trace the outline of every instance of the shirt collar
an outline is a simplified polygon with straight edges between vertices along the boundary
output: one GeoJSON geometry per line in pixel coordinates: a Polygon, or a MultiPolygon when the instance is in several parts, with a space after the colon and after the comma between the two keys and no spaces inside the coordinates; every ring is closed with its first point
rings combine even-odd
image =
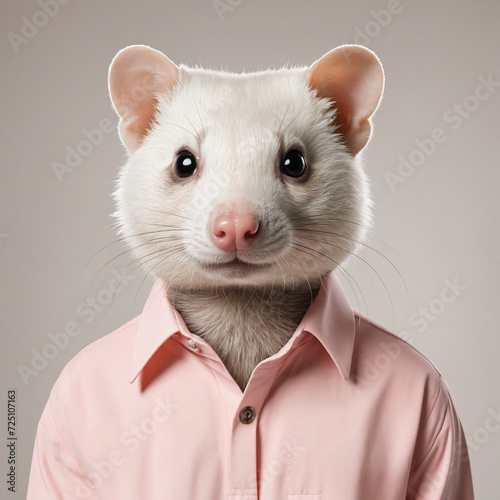
{"type": "Polygon", "coordinates": [[[130,383],[134,382],[137,377],[154,353],[160,348],[163,343],[176,333],[180,333],[185,336],[191,338],[190,334],[185,324],[177,310],[173,307],[167,298],[165,283],[159,278],[155,283],[145,304],[141,315],[139,321],[134,343],[130,376],[130,383]]]}
{"type": "MultiPolygon", "coordinates": [[[[332,271],[323,277],[321,287],[316,297],[304,316],[293,337],[297,337],[306,331],[315,336],[322,344],[335,364],[344,380],[349,379],[355,336],[355,320],[354,313],[336,275],[332,271]]],[[[130,383],[134,381],[152,356],[171,335],[179,333],[188,339],[193,338],[179,313],[171,304],[166,296],[166,287],[162,280],[158,279],[154,285],[140,317],[134,343],[130,376],[130,383]]]]}
{"type": "Polygon", "coordinates": [[[354,312],[335,273],[332,271],[323,277],[320,290],[303,318],[303,329],[314,335],[322,344],[337,367],[343,379],[348,381],[350,373],[355,339],[356,324],[354,312]]]}

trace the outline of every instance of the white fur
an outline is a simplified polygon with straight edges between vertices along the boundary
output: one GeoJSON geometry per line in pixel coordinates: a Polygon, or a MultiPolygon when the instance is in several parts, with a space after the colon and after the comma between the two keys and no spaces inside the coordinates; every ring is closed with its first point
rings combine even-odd
{"type": "Polygon", "coordinates": [[[306,68],[288,68],[243,74],[207,70],[180,65],[178,83],[171,94],[158,96],[157,120],[139,148],[122,168],[114,195],[117,206],[116,216],[121,233],[149,272],[165,280],[169,288],[168,295],[193,333],[203,336],[219,355],[239,385],[243,389],[257,363],[279,350],[290,337],[319,288],[320,279],[358,249],[371,220],[368,183],[357,157],[353,158],[331,126],[333,113],[327,100],[317,98],[308,85],[306,68]],[[209,239],[210,225],[223,207],[247,207],[260,221],[259,237],[254,247],[238,253],[239,258],[256,266],[244,271],[223,271],[214,264],[226,262],[229,257],[209,239]],[[306,182],[283,177],[279,171],[280,154],[297,147],[303,150],[312,175],[306,182]],[[186,147],[198,157],[198,171],[193,177],[172,183],[170,174],[177,152],[186,147]]]}

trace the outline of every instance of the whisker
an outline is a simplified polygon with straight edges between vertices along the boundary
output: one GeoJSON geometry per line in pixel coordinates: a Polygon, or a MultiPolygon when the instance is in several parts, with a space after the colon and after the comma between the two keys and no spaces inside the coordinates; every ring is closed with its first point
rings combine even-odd
{"type": "MultiPolygon", "coordinates": [[[[134,247],[130,247],[121,252],[110,259],[104,264],[101,266],[92,279],[86,291],[84,296],[86,297],[88,294],[95,281],[102,271],[114,261],[118,259],[124,255],[132,252],[143,246],[154,243],[150,240],[142,243],[134,247]]],[[[106,248],[118,242],[113,242],[107,245],[96,253],[96,254],[91,260],[106,248]]],[[[151,234],[161,232],[163,231],[156,231],[154,232],[146,232],[143,234],[151,234]]],[[[169,241],[166,235],[162,240],[165,242],[169,241]]],[[[178,239],[183,239],[180,237],[178,238],[172,238],[172,242],[178,239]]],[[[131,237],[125,237],[120,239],[121,241],[131,237]]],[[[89,261],[86,265],[84,269],[85,270],[91,261],[89,261]]],[[[79,279],[80,279],[84,271],[81,272],[79,279]]],[[[158,251],[165,251],[165,249],[161,249],[163,250],[158,251]]],[[[103,285],[102,284],[100,288],[101,290],[103,285]]]]}
{"type": "Polygon", "coordinates": [[[203,124],[203,123],[198,106],[196,100],[194,96],[191,91],[191,96],[196,109],[202,130],[202,132],[205,128],[203,124]]]}
{"type": "Polygon", "coordinates": [[[189,231],[189,229],[188,228],[176,227],[169,226],[162,224],[152,223],[148,223],[149,226],[160,227],[166,229],[170,229],[170,228],[177,231],[189,231]]]}
{"type": "Polygon", "coordinates": [[[199,145],[201,142],[201,138],[198,132],[198,131],[189,118],[180,108],[172,104],[176,109],[182,113],[182,114],[186,119],[189,123],[193,129],[196,135],[199,145]]]}
{"type": "Polygon", "coordinates": [[[359,259],[373,271],[378,278],[384,288],[391,305],[392,321],[394,326],[395,317],[394,316],[394,307],[392,299],[385,283],[382,279],[379,273],[364,259],[360,256],[345,249],[340,246],[330,242],[324,240],[301,236],[301,239],[307,239],[315,242],[332,246],[349,254],[350,255],[355,257],[359,259]]]}
{"type": "MultiPolygon", "coordinates": [[[[361,289],[353,277],[341,264],[337,262],[332,258],[313,248],[293,242],[291,246],[297,250],[307,254],[316,259],[316,255],[309,253],[312,251],[329,260],[334,263],[337,268],[342,272],[348,275],[357,286],[364,304],[365,310],[368,315],[368,308],[361,289]]],[[[357,293],[348,279],[346,277],[346,280],[350,287],[355,297],[357,297],[357,293]]]]}
{"type": "MultiPolygon", "coordinates": [[[[348,278],[351,278],[356,285],[360,293],[362,299],[365,306],[365,310],[367,311],[367,306],[361,289],[354,278],[339,264],[332,259],[330,257],[329,260],[333,261],[335,265],[339,270],[341,272],[354,295],[358,302],[358,293],[353,286],[351,282],[348,278]]],[[[302,249],[295,246],[295,249],[313,257],[314,258],[318,258],[313,254],[304,250],[303,248],[310,248],[304,245],[302,249]]]]}
{"type": "MultiPolygon", "coordinates": [[[[132,264],[138,262],[138,266],[134,270],[136,269],[145,263],[156,259],[158,255],[165,255],[165,257],[170,256],[184,249],[184,245],[180,244],[176,244],[167,248],[161,248],[149,253],[145,255],[142,255],[131,261],[132,264]]],[[[183,241],[183,238],[176,238],[178,239],[167,240],[164,242],[177,241],[183,241]]]]}
{"type": "MultiPolygon", "coordinates": [[[[381,252],[373,247],[362,241],[357,240],[340,234],[332,231],[327,231],[317,230],[313,228],[306,228],[296,227],[296,231],[308,232],[331,235],[350,240],[359,244],[371,250],[377,254],[385,260],[395,270],[402,282],[405,288],[406,294],[409,301],[411,300],[409,292],[405,281],[403,277],[398,268],[394,265],[392,261],[388,258],[381,252]]],[[[355,256],[360,257],[356,254],[351,254],[355,256]]]]}
{"type": "Polygon", "coordinates": [[[162,126],[163,124],[168,125],[175,126],[182,129],[187,132],[189,133],[198,140],[199,140],[198,136],[194,133],[192,132],[188,129],[177,124],[169,122],[166,122],[162,121],[162,126]]]}
{"type": "Polygon", "coordinates": [[[300,110],[295,116],[288,124],[285,128],[281,133],[282,136],[286,131],[292,124],[300,115],[303,111],[315,103],[312,101],[309,103],[300,110]]]}
{"type": "Polygon", "coordinates": [[[313,215],[311,216],[307,216],[296,218],[292,218],[288,219],[292,222],[295,222],[303,220],[308,220],[310,224],[319,225],[329,225],[331,226],[333,222],[343,222],[356,225],[367,229],[372,230],[371,226],[357,221],[350,220],[339,218],[331,218],[326,215],[322,216],[313,215]],[[322,220],[326,221],[323,223],[316,222],[322,220]]]}
{"type": "Polygon", "coordinates": [[[146,236],[161,233],[173,231],[182,232],[187,232],[190,230],[183,227],[174,227],[159,225],[155,225],[163,228],[162,230],[148,231],[143,231],[139,233],[135,233],[127,235],[122,236],[107,244],[97,251],[93,255],[86,263],[79,275],[77,282],[77,286],[78,286],[84,273],[88,267],[91,262],[101,253],[111,246],[120,243],[125,243],[129,240],[136,237],[142,236],[146,236]]]}
{"type": "MultiPolygon", "coordinates": [[[[84,297],[87,297],[89,292],[98,276],[109,264],[117,259],[118,259],[127,253],[131,252],[132,250],[131,248],[127,248],[122,252],[112,258],[105,263],[94,276],[91,281],[85,293],[84,297]]],[[[104,282],[99,289],[99,291],[101,290],[104,285],[104,282]]]]}
{"type": "Polygon", "coordinates": [[[163,210],[156,210],[149,208],[148,211],[160,214],[160,215],[164,215],[176,217],[191,221],[195,219],[192,217],[188,217],[187,215],[183,215],[169,212],[167,212],[163,210]]]}
{"type": "Polygon", "coordinates": [[[291,99],[288,105],[287,109],[281,120],[280,125],[278,129],[277,135],[280,135],[281,133],[281,128],[288,113],[292,104],[292,103],[291,99]]]}
{"type": "MultiPolygon", "coordinates": [[[[139,291],[148,276],[150,276],[151,272],[152,272],[152,268],[147,267],[144,262],[140,262],[139,266],[137,267],[145,267],[146,269],[146,273],[138,289],[134,298],[133,308],[134,307],[135,309],[135,305],[139,291]]],[[[182,250],[182,248],[178,248],[178,249],[167,256],[165,257],[171,257],[169,256],[177,253],[182,250]]],[[[181,259],[178,261],[182,262],[183,258],[187,257],[182,255],[181,254],[181,259]]]]}
{"type": "MultiPolygon", "coordinates": [[[[344,222],[357,225],[366,229],[375,237],[375,239],[385,246],[398,256],[403,259],[403,258],[396,250],[379,238],[377,236],[373,228],[369,225],[360,223],[361,222],[344,219],[337,218],[333,219],[326,216],[306,216],[300,218],[292,219],[288,219],[292,222],[295,222],[299,220],[309,220],[313,225],[318,226],[331,226],[333,222],[344,222]],[[322,220],[326,222],[317,222],[322,220]]],[[[299,210],[301,211],[308,208],[309,207],[299,210]]]]}

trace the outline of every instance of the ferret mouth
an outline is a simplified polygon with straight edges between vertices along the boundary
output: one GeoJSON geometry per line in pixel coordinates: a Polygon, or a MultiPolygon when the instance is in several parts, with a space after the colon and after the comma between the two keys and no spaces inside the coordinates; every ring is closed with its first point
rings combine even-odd
{"type": "Polygon", "coordinates": [[[226,262],[216,263],[204,263],[203,266],[211,270],[249,270],[266,267],[272,265],[269,263],[261,263],[257,262],[253,263],[244,261],[237,257],[236,257],[231,260],[226,262]]]}
{"type": "Polygon", "coordinates": [[[208,267],[212,268],[250,268],[259,266],[259,264],[245,262],[237,257],[235,257],[235,258],[231,260],[226,262],[218,263],[208,264],[208,267]]]}

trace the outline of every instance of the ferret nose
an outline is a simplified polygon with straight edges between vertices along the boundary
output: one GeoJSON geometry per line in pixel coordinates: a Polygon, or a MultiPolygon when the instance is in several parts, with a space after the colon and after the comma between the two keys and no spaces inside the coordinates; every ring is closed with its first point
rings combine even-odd
{"type": "Polygon", "coordinates": [[[214,244],[223,251],[245,250],[252,247],[256,238],[259,227],[258,222],[253,214],[249,213],[241,213],[237,214],[229,213],[218,215],[214,223],[213,230],[211,234],[211,238],[214,244]]]}

